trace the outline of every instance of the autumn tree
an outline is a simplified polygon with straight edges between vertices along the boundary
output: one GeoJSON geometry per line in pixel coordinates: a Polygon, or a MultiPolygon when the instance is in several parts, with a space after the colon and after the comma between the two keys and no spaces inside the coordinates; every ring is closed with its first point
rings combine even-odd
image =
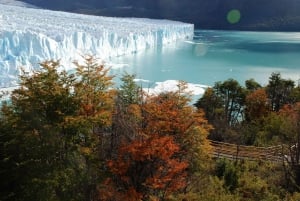
{"type": "Polygon", "coordinates": [[[194,154],[205,155],[205,150],[209,149],[207,143],[207,135],[212,128],[206,119],[203,110],[198,110],[189,105],[190,95],[186,87],[186,83],[180,81],[178,85],[178,90],[174,92],[162,93],[156,96],[149,97],[144,105],[143,104],[142,110],[144,121],[142,132],[147,133],[153,132],[162,135],[172,135],[177,143],[181,146],[182,152],[182,156],[186,157],[188,161],[192,161],[195,159],[194,154]]]}
{"type": "Polygon", "coordinates": [[[299,191],[300,189],[300,145],[299,147],[300,141],[300,102],[296,102],[298,103],[292,104],[284,105],[280,111],[279,110],[279,115],[284,117],[283,118],[286,120],[285,124],[281,125],[285,128],[283,128],[286,132],[286,144],[288,144],[288,154],[291,160],[287,160],[288,164],[291,167],[284,170],[289,171],[290,168],[292,173],[293,174],[288,174],[291,175],[291,179],[294,189],[294,190],[299,191]]]}
{"type": "Polygon", "coordinates": [[[254,91],[249,93],[246,97],[245,102],[245,117],[246,121],[251,121],[256,120],[264,116],[266,116],[269,110],[269,103],[267,95],[265,89],[258,89],[254,91]]]}
{"type": "Polygon", "coordinates": [[[91,200],[95,195],[96,184],[100,182],[102,171],[101,160],[104,150],[103,129],[111,124],[111,117],[112,99],[110,89],[111,79],[103,65],[98,65],[92,57],[85,57],[86,64],[76,67],[77,75],[61,70],[58,61],[47,61],[41,64],[42,70],[31,75],[25,73],[21,78],[20,87],[12,92],[11,101],[3,105],[0,117],[0,128],[3,156],[0,166],[5,167],[1,174],[1,178],[5,178],[0,186],[8,192],[2,200],[91,200]]]}
{"type": "Polygon", "coordinates": [[[111,113],[113,105],[114,92],[111,88],[113,83],[112,81],[113,77],[108,75],[109,69],[104,64],[98,63],[96,59],[92,56],[85,56],[84,59],[84,63],[74,62],[76,69],[76,75],[78,79],[76,83],[74,88],[74,92],[76,97],[80,102],[81,108],[79,114],[82,118],[81,120],[83,120],[94,128],[94,134],[98,127],[103,127],[111,125],[111,113]]]}
{"type": "Polygon", "coordinates": [[[300,148],[298,145],[300,142],[300,102],[295,103],[291,105],[291,104],[284,105],[280,111],[279,110],[279,115],[283,117],[286,121],[285,123],[281,125],[285,131],[285,139],[284,144],[289,144],[290,150],[291,162],[294,164],[300,164],[300,148]]]}
{"type": "Polygon", "coordinates": [[[114,176],[109,181],[111,188],[120,189],[119,194],[117,192],[112,194],[123,198],[130,194],[127,192],[134,192],[135,198],[131,200],[140,200],[154,199],[164,200],[168,196],[178,193],[188,184],[193,183],[195,172],[200,171],[204,166],[203,161],[208,159],[209,144],[206,138],[211,127],[207,122],[202,111],[194,108],[188,104],[189,98],[185,93],[186,83],[179,82],[177,91],[164,93],[154,96],[150,96],[140,105],[141,111],[141,116],[140,123],[137,125],[135,138],[123,144],[119,150],[118,156],[114,159],[109,161],[108,166],[111,170],[114,176]]]}
{"type": "Polygon", "coordinates": [[[11,99],[11,103],[7,103],[2,106],[1,121],[1,134],[4,139],[3,153],[6,160],[0,162],[6,167],[1,173],[1,177],[10,191],[6,199],[12,200],[42,200],[46,198],[52,200],[57,198],[64,199],[68,199],[77,194],[78,198],[82,196],[78,182],[80,175],[76,178],[77,167],[72,165],[71,160],[72,155],[76,153],[74,141],[78,136],[74,136],[65,129],[63,125],[66,118],[75,114],[78,109],[77,101],[71,92],[71,87],[76,79],[72,76],[63,71],[60,74],[57,69],[60,63],[53,61],[49,61],[41,64],[42,68],[41,72],[34,72],[32,76],[25,74],[21,77],[20,87],[12,92],[11,99]]]}
{"type": "Polygon", "coordinates": [[[110,128],[112,124],[115,91],[112,87],[113,83],[113,76],[109,75],[109,69],[104,64],[100,62],[94,57],[89,55],[84,57],[84,61],[82,63],[78,62],[74,62],[76,69],[76,81],[74,85],[74,95],[79,103],[79,109],[76,116],[73,117],[66,120],[72,128],[75,128],[77,133],[81,136],[78,142],[82,156],[82,159],[85,165],[86,176],[87,180],[84,184],[87,188],[86,191],[90,201],[96,194],[97,190],[97,186],[102,180],[106,176],[102,174],[105,167],[105,161],[110,152],[110,128]]]}
{"type": "Polygon", "coordinates": [[[187,185],[186,176],[186,170],[188,163],[180,160],[173,156],[181,149],[174,141],[172,136],[161,136],[153,134],[143,139],[136,139],[130,143],[121,147],[119,150],[119,154],[117,159],[108,162],[108,166],[116,178],[115,178],[114,182],[110,179],[106,181],[106,185],[112,185],[109,191],[106,188],[102,193],[105,198],[105,195],[109,201],[112,196],[116,200],[126,200],[130,201],[137,200],[145,200],[154,199],[162,200],[166,199],[169,195],[181,190],[187,185]]]}

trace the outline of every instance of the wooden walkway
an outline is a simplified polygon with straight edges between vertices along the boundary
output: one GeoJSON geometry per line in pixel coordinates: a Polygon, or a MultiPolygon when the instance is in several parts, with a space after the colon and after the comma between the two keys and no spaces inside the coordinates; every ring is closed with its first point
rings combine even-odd
{"type": "Polygon", "coordinates": [[[219,158],[225,158],[233,160],[239,160],[243,159],[250,160],[265,160],[275,162],[282,162],[284,156],[285,157],[286,157],[285,153],[287,153],[285,147],[280,145],[276,146],[264,147],[249,146],[233,144],[215,141],[209,141],[212,146],[212,157],[219,158]]]}

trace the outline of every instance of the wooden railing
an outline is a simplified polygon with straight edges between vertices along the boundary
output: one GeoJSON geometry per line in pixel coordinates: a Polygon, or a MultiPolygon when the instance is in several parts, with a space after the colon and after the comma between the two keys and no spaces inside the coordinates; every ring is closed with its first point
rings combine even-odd
{"type": "Polygon", "coordinates": [[[284,152],[284,147],[280,145],[276,146],[264,147],[249,146],[233,144],[215,141],[210,141],[210,145],[211,144],[213,149],[212,150],[211,154],[213,157],[222,158],[226,158],[234,160],[246,159],[249,160],[266,160],[276,162],[281,162],[283,158],[283,157],[287,157],[284,152]]]}

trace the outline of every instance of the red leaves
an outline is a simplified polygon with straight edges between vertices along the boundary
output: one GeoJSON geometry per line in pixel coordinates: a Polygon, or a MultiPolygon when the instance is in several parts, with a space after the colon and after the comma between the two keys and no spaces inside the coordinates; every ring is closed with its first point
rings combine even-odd
{"type": "Polygon", "coordinates": [[[175,153],[179,152],[179,146],[174,141],[172,136],[166,136],[152,135],[147,139],[135,140],[131,143],[120,148],[119,156],[117,160],[112,161],[108,161],[107,166],[110,168],[111,172],[118,176],[119,179],[126,183],[127,192],[133,189],[136,190],[144,196],[154,191],[162,191],[166,193],[171,193],[179,190],[186,186],[186,175],[185,171],[188,165],[187,162],[173,158],[175,153]]]}
{"type": "Polygon", "coordinates": [[[172,159],[168,160],[164,167],[165,168],[157,168],[161,171],[157,171],[156,174],[151,177],[147,178],[145,183],[149,188],[154,189],[159,189],[164,190],[168,193],[176,192],[177,191],[185,187],[186,185],[186,173],[185,171],[188,165],[186,162],[180,162],[177,160],[172,159]],[[167,171],[163,171],[166,170],[167,168],[167,171]]]}
{"type": "Polygon", "coordinates": [[[126,110],[129,115],[128,122],[133,126],[131,131],[136,135],[128,133],[124,135],[133,136],[124,140],[122,145],[119,147],[117,155],[114,159],[107,162],[107,166],[112,174],[112,183],[117,191],[110,200],[116,200],[116,195],[122,194],[126,199],[133,200],[139,199],[144,200],[164,200],[167,196],[174,195],[181,192],[187,185],[188,175],[187,169],[189,165],[194,163],[191,158],[194,152],[198,153],[206,138],[207,134],[211,127],[207,122],[202,111],[196,110],[187,104],[187,99],[179,95],[179,93],[169,93],[147,98],[142,105],[134,104],[127,106],[126,110]],[[130,197],[129,192],[136,196],[130,197]]]}

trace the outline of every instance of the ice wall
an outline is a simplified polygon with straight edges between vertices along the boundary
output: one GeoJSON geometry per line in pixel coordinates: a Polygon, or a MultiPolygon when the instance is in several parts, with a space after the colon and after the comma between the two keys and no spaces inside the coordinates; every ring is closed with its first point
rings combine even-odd
{"type": "Polygon", "coordinates": [[[21,66],[28,70],[36,69],[39,67],[38,63],[48,59],[61,59],[61,63],[68,69],[71,65],[72,61],[85,54],[95,55],[107,61],[109,58],[126,54],[130,54],[160,45],[165,45],[180,39],[188,39],[192,38],[194,29],[193,25],[184,23],[166,20],[158,20],[134,18],[122,18],[100,17],[45,10],[40,9],[24,8],[0,4],[0,87],[6,87],[15,85],[21,66]]]}

